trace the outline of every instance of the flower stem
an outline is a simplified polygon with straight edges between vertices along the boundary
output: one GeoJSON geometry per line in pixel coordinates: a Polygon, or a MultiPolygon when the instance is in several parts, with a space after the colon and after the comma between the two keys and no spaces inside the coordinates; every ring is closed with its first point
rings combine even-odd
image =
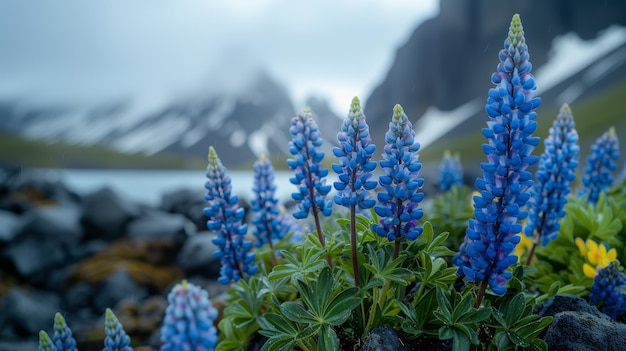
{"type": "Polygon", "coordinates": [[[350,205],[350,225],[351,243],[352,259],[353,267],[355,282],[356,287],[360,287],[360,276],[359,272],[357,251],[356,244],[356,205],[350,205]]]}
{"type": "Polygon", "coordinates": [[[475,303],[474,308],[479,308],[484,298],[486,289],[488,284],[488,280],[486,277],[482,282],[479,289],[478,295],[477,295],[475,303]]]}
{"type": "MultiPolygon", "coordinates": [[[[321,224],[318,211],[317,206],[313,201],[311,204],[311,210],[312,210],[315,223],[318,237],[323,248],[327,247],[326,246],[323,233],[322,231],[321,224]]],[[[326,257],[326,259],[331,270],[335,268],[332,262],[331,256],[329,253],[326,257]]]]}

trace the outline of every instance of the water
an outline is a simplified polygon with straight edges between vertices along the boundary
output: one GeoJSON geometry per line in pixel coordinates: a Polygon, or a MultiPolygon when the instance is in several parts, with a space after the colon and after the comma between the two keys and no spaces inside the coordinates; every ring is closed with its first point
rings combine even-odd
{"type": "MultiPolygon", "coordinates": [[[[158,205],[164,193],[181,189],[198,190],[199,197],[203,195],[206,179],[204,171],[188,170],[89,170],[63,169],[49,169],[47,170],[39,170],[48,180],[59,180],[63,182],[72,190],[80,194],[88,194],[105,187],[109,187],[125,198],[150,205],[158,205]]],[[[232,192],[243,198],[251,199],[253,194],[252,190],[253,184],[253,171],[233,171],[229,170],[228,174],[232,180],[232,192]]],[[[289,178],[294,174],[289,171],[275,171],[276,196],[281,202],[289,199],[292,192],[296,191],[296,187],[289,182],[289,178]]]]}

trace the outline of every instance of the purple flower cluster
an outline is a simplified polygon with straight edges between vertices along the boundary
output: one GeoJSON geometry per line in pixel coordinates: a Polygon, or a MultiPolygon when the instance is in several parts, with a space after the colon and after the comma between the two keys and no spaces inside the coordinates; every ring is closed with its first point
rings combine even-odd
{"type": "Polygon", "coordinates": [[[540,159],[538,169],[535,175],[537,181],[532,190],[532,197],[529,203],[529,215],[525,229],[525,234],[530,237],[536,236],[537,242],[541,241],[545,245],[556,238],[560,226],[559,219],[565,216],[564,206],[568,202],[566,197],[570,192],[570,184],[575,178],[575,172],[578,165],[579,148],[578,143],[578,136],[570,107],[565,103],[561,108],[560,112],[549,131],[549,135],[544,141],[545,150],[540,159]]]}
{"type": "Polygon", "coordinates": [[[242,223],[244,215],[244,210],[238,206],[238,197],[231,194],[231,180],[216,153],[214,147],[209,148],[208,164],[206,172],[207,181],[205,185],[206,190],[205,199],[209,205],[204,209],[204,214],[208,217],[207,228],[216,232],[216,236],[212,241],[219,249],[214,255],[221,260],[222,265],[218,281],[223,284],[227,284],[233,281],[237,282],[245,274],[253,275],[257,272],[258,268],[254,262],[255,254],[250,252],[253,243],[245,240],[247,225],[242,223]]]}
{"type": "Polygon", "coordinates": [[[590,294],[590,301],[595,305],[599,306],[600,311],[606,314],[615,320],[626,312],[626,276],[619,268],[619,261],[616,260],[610,263],[607,267],[600,269],[594,280],[590,294]]]}
{"type": "Polygon", "coordinates": [[[60,313],[56,313],[54,320],[54,333],[52,339],[56,347],[56,351],[76,351],[76,341],[72,336],[72,332],[66,323],[65,319],[63,317],[60,313]]]}
{"type": "Polygon", "coordinates": [[[376,162],[370,160],[375,150],[375,145],[370,144],[371,140],[369,133],[369,127],[366,122],[366,118],[361,108],[359,98],[354,96],[348,115],[344,120],[337,138],[341,147],[333,147],[333,154],[338,158],[339,164],[332,164],[332,170],[339,175],[339,181],[334,183],[334,187],[339,193],[333,198],[336,204],[347,207],[356,206],[360,209],[372,208],[375,204],[375,200],[369,198],[369,191],[377,187],[377,182],[370,179],[373,171],[376,167],[376,162]]]}
{"type": "Polygon", "coordinates": [[[130,345],[130,338],[125,332],[121,324],[110,308],[107,308],[105,314],[105,334],[104,347],[103,351],[133,351],[133,349],[130,345]]]}
{"type": "Polygon", "coordinates": [[[253,215],[252,223],[256,226],[253,233],[257,240],[255,246],[259,247],[272,241],[282,239],[287,232],[288,226],[284,225],[278,204],[278,200],[275,196],[276,187],[274,177],[274,169],[270,160],[265,155],[261,155],[260,159],[254,163],[254,184],[253,188],[254,196],[251,202],[253,215]]]}
{"type": "Polygon", "coordinates": [[[515,14],[512,19],[509,34],[499,55],[500,61],[491,79],[496,88],[490,89],[486,107],[489,120],[482,132],[489,142],[483,145],[483,150],[487,157],[487,162],[481,164],[484,177],[476,179],[476,186],[481,194],[474,197],[474,218],[470,219],[464,242],[454,259],[454,263],[459,267],[458,274],[465,277],[467,282],[481,282],[481,294],[477,300],[480,304],[487,283],[496,295],[505,293],[504,285],[512,275],[507,270],[518,258],[511,254],[519,240],[519,234],[522,228],[520,223],[528,214],[522,210],[531,195],[527,190],[532,186],[531,173],[525,170],[530,166],[536,163],[538,158],[530,154],[539,142],[539,138],[531,137],[537,126],[535,110],[540,103],[540,99],[533,98],[536,87],[531,71],[528,51],[519,15],[515,14]]]}
{"type": "Polygon", "coordinates": [[[298,192],[292,194],[293,200],[298,201],[297,210],[292,215],[299,220],[305,218],[310,214],[311,210],[320,212],[325,216],[330,216],[332,209],[332,202],[326,200],[326,195],[331,191],[331,186],[326,184],[324,179],[328,174],[328,169],[323,168],[321,164],[325,154],[320,150],[323,142],[318,128],[310,109],[306,108],[291,120],[290,132],[292,139],[289,144],[289,151],[295,157],[287,161],[288,166],[295,174],[289,181],[298,187],[298,192]]]}
{"type": "Polygon", "coordinates": [[[161,341],[163,343],[159,351],[210,351],[214,350],[217,343],[217,331],[212,322],[217,318],[218,311],[214,308],[209,300],[207,291],[199,287],[184,280],[181,284],[177,284],[168,295],[168,305],[161,330],[161,341]]]}
{"type": "Polygon", "coordinates": [[[582,178],[583,188],[579,195],[587,195],[587,202],[595,204],[598,200],[601,192],[605,191],[612,185],[613,179],[611,174],[616,168],[616,163],[619,156],[619,142],[614,128],[612,127],[600,137],[595,142],[591,147],[591,154],[587,157],[587,161],[582,178]]]}
{"type": "Polygon", "coordinates": [[[403,239],[414,240],[424,231],[418,225],[418,221],[423,217],[423,212],[419,205],[425,195],[418,191],[424,185],[424,180],[418,177],[421,164],[418,159],[419,144],[414,140],[415,132],[403,109],[400,105],[395,105],[391,122],[385,137],[386,144],[384,148],[383,159],[379,163],[385,174],[379,177],[379,182],[384,191],[379,192],[377,196],[379,204],[375,206],[376,213],[381,217],[380,224],[374,224],[373,229],[379,236],[388,238],[389,242],[403,239]]]}
{"type": "Polygon", "coordinates": [[[453,156],[448,150],[444,154],[442,161],[440,165],[440,174],[439,187],[442,192],[449,191],[453,186],[463,184],[463,171],[461,163],[457,154],[453,156]]]}

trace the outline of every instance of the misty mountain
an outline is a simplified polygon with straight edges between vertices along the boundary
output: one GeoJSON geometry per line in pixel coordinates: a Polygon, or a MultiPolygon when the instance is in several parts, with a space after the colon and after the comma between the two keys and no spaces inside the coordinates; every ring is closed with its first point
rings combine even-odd
{"type": "MultiPolygon", "coordinates": [[[[491,84],[490,78],[498,63],[498,53],[506,36],[512,14],[520,13],[540,95],[543,100],[542,108],[553,119],[562,103],[584,98],[599,92],[617,82],[626,81],[626,46],[622,45],[614,49],[600,60],[577,71],[572,71],[551,87],[543,87],[537,73],[549,60],[553,52],[556,38],[574,33],[584,40],[594,39],[613,25],[626,26],[626,2],[617,0],[609,1],[566,0],[548,1],[537,0],[519,1],[475,0],[441,0],[440,15],[419,25],[404,45],[399,48],[387,76],[366,100],[365,112],[371,129],[386,130],[394,104],[401,103],[412,122],[418,120],[431,108],[450,112],[469,103],[473,114],[465,123],[451,127],[448,133],[461,134],[468,130],[467,124],[480,125],[469,130],[480,130],[486,119],[483,107],[491,84]]],[[[384,142],[382,133],[372,133],[373,140],[379,144],[384,142]]],[[[576,56],[565,58],[563,65],[577,59],[576,56]]]]}
{"type": "MultiPolygon", "coordinates": [[[[0,132],[19,134],[38,139],[55,140],[91,145],[96,144],[104,145],[126,152],[141,152],[149,154],[164,153],[205,156],[209,146],[214,146],[225,164],[229,166],[242,164],[253,160],[262,153],[271,154],[288,152],[288,143],[291,138],[288,131],[290,119],[295,115],[295,109],[287,90],[264,71],[250,77],[249,82],[236,91],[221,92],[217,89],[211,89],[214,93],[175,101],[159,109],[139,112],[134,108],[133,101],[119,101],[86,110],[72,106],[32,106],[21,101],[0,101],[0,132]]],[[[332,113],[326,100],[315,97],[307,101],[316,116],[324,137],[328,140],[333,139],[341,121],[332,113]]]]}

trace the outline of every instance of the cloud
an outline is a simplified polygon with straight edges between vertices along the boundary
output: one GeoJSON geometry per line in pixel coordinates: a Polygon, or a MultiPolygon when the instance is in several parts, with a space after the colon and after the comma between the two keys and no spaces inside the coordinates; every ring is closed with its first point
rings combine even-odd
{"type": "Polygon", "coordinates": [[[181,1],[153,0],[61,0],[53,1],[13,0],[4,2],[0,18],[0,75],[4,78],[0,90],[0,98],[17,97],[43,103],[97,103],[104,100],[131,97],[159,101],[226,88],[236,88],[254,70],[262,66],[291,90],[298,104],[310,93],[328,96],[337,109],[340,104],[347,106],[352,95],[366,95],[383,76],[391,62],[396,47],[400,46],[419,22],[438,13],[438,0],[420,1],[398,0],[385,2],[362,0],[299,2],[286,0],[224,1],[189,0],[181,1]]]}

